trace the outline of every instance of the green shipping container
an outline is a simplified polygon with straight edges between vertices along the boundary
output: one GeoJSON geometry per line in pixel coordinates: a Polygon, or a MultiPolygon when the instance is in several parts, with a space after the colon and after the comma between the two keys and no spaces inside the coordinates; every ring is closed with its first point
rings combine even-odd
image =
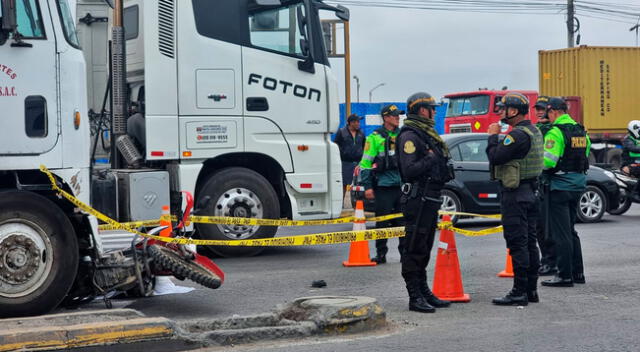
{"type": "Polygon", "coordinates": [[[558,96],[576,96],[581,98],[582,122],[591,134],[617,134],[626,132],[628,121],[635,119],[640,119],[640,47],[596,47],[582,46],[575,48],[545,51],[539,51],[539,88],[541,95],[558,96]]]}

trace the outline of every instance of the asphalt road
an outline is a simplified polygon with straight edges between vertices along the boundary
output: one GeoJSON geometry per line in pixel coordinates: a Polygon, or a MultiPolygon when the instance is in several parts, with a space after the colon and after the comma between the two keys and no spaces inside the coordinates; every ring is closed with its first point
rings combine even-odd
{"type": "MultiPolygon", "coordinates": [[[[270,343],[262,345],[235,346],[233,350],[295,351],[486,351],[640,351],[640,207],[636,205],[624,216],[606,216],[603,222],[596,224],[579,224],[577,228],[582,241],[587,284],[568,288],[539,287],[541,302],[522,308],[493,306],[490,302],[492,298],[503,295],[511,288],[512,280],[495,277],[505,266],[505,244],[501,234],[472,238],[456,236],[465,290],[472,297],[472,302],[455,305],[431,315],[408,312],[406,291],[401,276],[397,240],[391,240],[389,263],[377,267],[345,268],[341,264],[348,256],[348,245],[268,249],[260,256],[249,258],[218,258],[214,261],[226,272],[226,281],[218,291],[199,288],[188,294],[156,297],[131,301],[115,301],[114,306],[134,308],[150,316],[163,316],[173,319],[216,318],[260,313],[298,297],[317,295],[363,295],[377,298],[386,311],[392,328],[374,334],[270,343]],[[311,281],[323,279],[329,285],[322,289],[311,288],[311,281]]],[[[351,229],[349,226],[338,225],[312,228],[282,229],[278,235],[286,235],[351,229]]],[[[494,226],[496,222],[464,220],[462,226],[473,229],[494,226]]],[[[430,282],[435,262],[434,258],[429,266],[430,282]]],[[[86,308],[100,308],[96,302],[86,308]]],[[[188,282],[181,282],[186,286],[195,286],[188,282]]]]}

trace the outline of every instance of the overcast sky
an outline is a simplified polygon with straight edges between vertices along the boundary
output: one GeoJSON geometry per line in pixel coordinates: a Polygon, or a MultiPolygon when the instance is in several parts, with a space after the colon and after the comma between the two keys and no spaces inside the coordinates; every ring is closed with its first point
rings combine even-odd
{"type": "MultiPolygon", "coordinates": [[[[514,89],[538,89],[538,50],[561,49],[567,46],[566,19],[565,14],[549,15],[517,15],[464,13],[460,12],[363,7],[351,6],[351,73],[360,77],[360,102],[367,102],[370,89],[383,81],[386,85],[375,90],[373,94],[373,101],[404,101],[411,94],[417,91],[426,91],[439,98],[445,94],[460,91],[476,90],[480,87],[499,89],[504,86],[514,89]]],[[[636,42],[635,32],[629,32],[630,24],[607,21],[577,16],[581,23],[581,45],[602,46],[634,46],[636,42]]],[[[341,97],[344,102],[344,66],[342,60],[332,59],[332,65],[340,83],[341,97]]],[[[356,101],[356,83],[352,78],[352,102],[356,101]]]]}

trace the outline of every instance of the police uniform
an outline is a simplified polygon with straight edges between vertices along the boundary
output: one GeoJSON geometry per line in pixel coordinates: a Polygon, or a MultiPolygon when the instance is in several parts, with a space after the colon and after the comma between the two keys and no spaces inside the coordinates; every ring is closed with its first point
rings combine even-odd
{"type": "MultiPolygon", "coordinates": [[[[554,215],[549,218],[549,233],[555,244],[558,273],[553,279],[541,282],[545,286],[573,286],[573,282],[584,283],[584,275],[581,245],[575,226],[578,205],[580,197],[586,186],[586,172],[589,168],[588,155],[590,148],[590,141],[583,127],[572,119],[567,113],[560,116],[554,121],[550,130],[545,136],[544,149],[544,156],[545,176],[549,181],[549,213],[554,215]]],[[[566,111],[566,104],[559,98],[552,98],[549,103],[551,109],[558,109],[566,111]]]]}
{"type": "MultiPolygon", "coordinates": [[[[543,165],[543,137],[539,130],[527,119],[517,124],[501,143],[498,135],[491,135],[488,140],[487,153],[491,166],[493,177],[501,182],[500,192],[502,220],[504,237],[512,259],[514,275],[514,284],[513,289],[508,296],[517,297],[523,297],[519,303],[525,304],[529,301],[537,301],[537,285],[539,262],[539,254],[536,242],[536,229],[539,212],[536,196],[538,178],[542,171],[543,165]]],[[[497,299],[493,301],[497,304],[501,304],[497,299]]]]}
{"type": "MultiPolygon", "coordinates": [[[[556,274],[556,265],[555,246],[549,234],[549,220],[548,197],[544,197],[547,192],[543,191],[548,187],[548,182],[543,176],[540,180],[540,188],[541,190],[538,194],[539,211],[540,215],[536,232],[541,255],[539,274],[540,276],[556,274]]],[[[538,122],[536,126],[540,131],[543,137],[552,127],[551,123],[542,123],[538,122]]]]}
{"type": "Polygon", "coordinates": [[[408,101],[409,114],[398,137],[397,149],[401,177],[403,182],[401,202],[405,223],[405,236],[400,239],[401,263],[401,272],[406,284],[410,299],[409,309],[422,312],[434,312],[436,308],[447,307],[451,303],[447,301],[439,300],[431,291],[427,283],[426,271],[434,241],[438,218],[438,211],[441,205],[441,191],[447,181],[453,178],[453,171],[449,164],[449,159],[445,144],[433,128],[433,120],[415,114],[423,106],[431,109],[432,116],[436,100],[426,93],[415,93],[408,101]]]}
{"type": "MultiPolygon", "coordinates": [[[[383,126],[377,129],[367,137],[360,165],[361,171],[361,183],[365,190],[373,189],[375,197],[375,216],[381,216],[400,212],[400,188],[401,184],[395,147],[399,129],[388,131],[383,126]]],[[[376,256],[372,259],[380,264],[385,263],[388,250],[387,239],[377,239],[376,244],[376,256]]],[[[382,108],[381,115],[389,114],[398,116],[405,113],[394,105],[389,105],[382,108]]],[[[395,226],[400,226],[400,220],[394,219],[389,221],[377,222],[375,228],[385,228],[395,226]]]]}

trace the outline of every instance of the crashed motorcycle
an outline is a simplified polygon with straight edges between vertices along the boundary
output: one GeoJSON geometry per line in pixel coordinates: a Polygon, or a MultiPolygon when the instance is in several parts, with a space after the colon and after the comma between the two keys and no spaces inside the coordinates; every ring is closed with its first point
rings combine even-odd
{"type": "Polygon", "coordinates": [[[620,189],[620,202],[618,207],[609,211],[608,212],[612,215],[622,215],[628,211],[633,203],[640,203],[640,186],[637,178],[627,175],[619,170],[611,170],[615,177],[617,183],[620,189]]]}

